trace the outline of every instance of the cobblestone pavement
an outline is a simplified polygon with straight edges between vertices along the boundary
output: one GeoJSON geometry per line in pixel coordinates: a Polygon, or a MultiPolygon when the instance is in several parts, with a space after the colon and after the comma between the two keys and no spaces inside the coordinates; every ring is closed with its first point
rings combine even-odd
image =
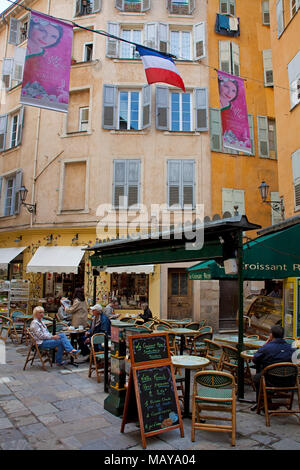
{"type": "MultiPolygon", "coordinates": [[[[121,419],[104,410],[103,403],[106,395],[103,390],[103,382],[98,384],[95,377],[88,378],[88,364],[83,362],[78,369],[69,366],[63,369],[54,366],[43,372],[38,361],[31,367],[23,371],[25,356],[27,349],[25,345],[14,345],[8,341],[6,348],[6,365],[0,365],[0,449],[5,450],[39,449],[50,450],[142,450],[139,428],[133,422],[126,425],[124,434],[120,433],[121,419]]],[[[185,437],[181,438],[178,429],[147,439],[147,450],[267,450],[300,450],[300,428],[296,416],[271,416],[271,426],[266,428],[264,415],[259,415],[250,411],[251,403],[237,403],[237,443],[233,449],[230,444],[230,435],[226,433],[196,431],[196,439],[194,444],[191,440],[191,419],[183,420],[185,437]]],[[[254,399],[254,392],[246,385],[245,398],[254,399]]]]}

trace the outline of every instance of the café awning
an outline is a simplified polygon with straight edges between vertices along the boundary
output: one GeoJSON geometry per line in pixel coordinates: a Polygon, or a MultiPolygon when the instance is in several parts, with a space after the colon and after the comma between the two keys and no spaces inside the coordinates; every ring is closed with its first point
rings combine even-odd
{"type": "Polygon", "coordinates": [[[7,269],[9,263],[16,258],[19,254],[23,252],[27,247],[16,247],[12,248],[1,248],[0,251],[0,269],[7,269]]]}
{"type": "MultiPolygon", "coordinates": [[[[300,234],[300,223],[274,233],[270,233],[257,238],[243,245],[243,278],[247,280],[283,279],[283,278],[300,276],[300,250],[299,246],[300,234]]],[[[224,268],[216,262],[211,260],[200,263],[188,269],[190,280],[205,280],[236,279],[236,275],[226,275],[224,268]]]]}
{"type": "Polygon", "coordinates": [[[83,250],[86,246],[53,246],[49,247],[39,247],[27,266],[27,272],[36,273],[44,273],[48,272],[63,273],[72,273],[77,274],[79,265],[84,254],[83,250]]]}
{"type": "Polygon", "coordinates": [[[123,273],[130,274],[134,273],[135,274],[150,274],[154,272],[154,265],[134,265],[132,266],[122,266],[116,267],[106,268],[105,272],[110,274],[115,273],[121,274],[123,273]]]}

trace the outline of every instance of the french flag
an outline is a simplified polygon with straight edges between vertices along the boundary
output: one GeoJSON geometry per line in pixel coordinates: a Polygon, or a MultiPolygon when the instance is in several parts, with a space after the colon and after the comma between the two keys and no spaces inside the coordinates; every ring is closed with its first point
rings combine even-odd
{"type": "Polygon", "coordinates": [[[163,82],[180,88],[185,92],[185,87],[182,79],[179,74],[174,61],[170,57],[166,55],[138,45],[136,45],[136,49],[139,53],[143,62],[148,83],[149,84],[159,82],[163,82]]]}

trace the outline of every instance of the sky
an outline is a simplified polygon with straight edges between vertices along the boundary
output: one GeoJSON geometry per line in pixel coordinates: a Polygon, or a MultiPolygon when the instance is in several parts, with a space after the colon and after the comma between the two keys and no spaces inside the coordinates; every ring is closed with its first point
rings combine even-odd
{"type": "Polygon", "coordinates": [[[11,5],[11,3],[9,1],[5,0],[0,0],[0,12],[4,11],[7,7],[11,5]]]}

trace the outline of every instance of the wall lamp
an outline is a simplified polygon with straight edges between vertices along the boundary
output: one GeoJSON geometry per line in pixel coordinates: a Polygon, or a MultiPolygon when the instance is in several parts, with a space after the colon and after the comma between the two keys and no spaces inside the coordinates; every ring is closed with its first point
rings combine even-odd
{"type": "Polygon", "coordinates": [[[28,212],[32,214],[36,214],[36,204],[29,204],[25,203],[25,202],[28,192],[27,188],[25,186],[21,186],[21,187],[19,190],[21,204],[25,206],[28,212]]]}
{"type": "Polygon", "coordinates": [[[281,217],[283,221],[285,218],[285,213],[284,202],[282,198],[278,202],[267,200],[269,192],[270,186],[264,181],[263,180],[261,184],[258,188],[262,199],[262,202],[265,203],[270,204],[273,210],[281,213],[281,217]]]}

